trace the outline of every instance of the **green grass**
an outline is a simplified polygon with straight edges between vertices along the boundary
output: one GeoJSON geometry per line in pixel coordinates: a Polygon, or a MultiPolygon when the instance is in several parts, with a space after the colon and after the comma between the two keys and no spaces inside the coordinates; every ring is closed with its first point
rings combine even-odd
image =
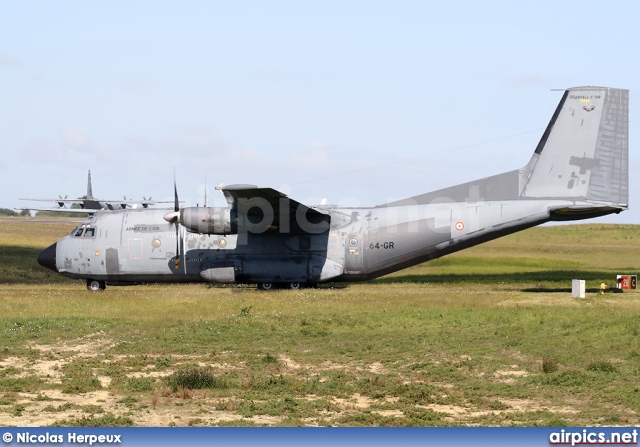
{"type": "Polygon", "coordinates": [[[82,283],[52,275],[35,264],[35,253],[72,228],[61,225],[35,225],[23,236],[14,224],[0,225],[0,280],[4,283],[0,295],[0,403],[0,423],[27,421],[39,412],[55,418],[53,425],[346,425],[350,426],[515,425],[637,425],[640,421],[640,394],[636,380],[640,372],[640,295],[634,292],[619,294],[588,294],[586,300],[572,299],[569,291],[572,278],[586,279],[588,288],[607,282],[612,287],[617,273],[633,274],[640,261],[637,243],[640,227],[628,225],[585,225],[535,228],[370,282],[292,291],[262,292],[253,287],[210,287],[202,284],[111,287],[102,294],[89,294],[82,283]],[[32,402],[17,404],[18,393],[31,393],[32,402]],[[57,369],[41,369],[58,361],[57,369]]]}

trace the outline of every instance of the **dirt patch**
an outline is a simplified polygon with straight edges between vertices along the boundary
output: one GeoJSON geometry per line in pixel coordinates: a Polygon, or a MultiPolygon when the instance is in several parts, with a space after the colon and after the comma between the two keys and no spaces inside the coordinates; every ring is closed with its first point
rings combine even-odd
{"type": "MultiPolygon", "coordinates": [[[[530,374],[526,371],[522,370],[517,370],[499,370],[494,373],[494,377],[495,377],[497,381],[504,383],[511,384],[517,384],[518,382],[516,378],[526,377],[530,374]]],[[[517,365],[512,365],[512,368],[517,368],[517,365]]]]}
{"type": "Polygon", "coordinates": [[[70,341],[47,345],[30,344],[31,349],[36,349],[44,353],[50,353],[60,355],[71,353],[76,357],[95,357],[105,350],[112,347],[116,344],[105,337],[103,332],[92,334],[70,341]]]}
{"type": "MultiPolygon", "coordinates": [[[[116,344],[100,332],[72,340],[48,344],[31,343],[30,347],[39,353],[28,357],[9,356],[0,362],[0,372],[5,371],[4,377],[19,379],[36,378],[46,385],[35,392],[10,392],[0,395],[5,404],[0,406],[0,425],[43,426],[111,415],[130,419],[136,426],[278,425],[287,421],[286,411],[281,415],[273,415],[273,410],[263,415],[243,416],[242,402],[222,391],[206,390],[187,390],[173,391],[163,384],[163,378],[170,375],[186,363],[213,368],[215,375],[233,373],[246,368],[246,364],[225,362],[223,353],[218,355],[213,363],[210,356],[177,355],[159,356],[111,355],[108,351],[116,344]],[[65,366],[78,363],[85,358],[93,367],[87,369],[99,383],[96,390],[75,394],[64,393],[65,366]],[[144,386],[141,392],[125,388],[127,381],[144,386]],[[158,370],[158,362],[167,360],[158,370]],[[114,371],[107,375],[101,371],[114,371]]],[[[315,411],[315,417],[303,417],[298,423],[310,425],[326,424],[347,414],[369,412],[387,418],[407,418],[406,408],[425,409],[444,415],[441,420],[459,424],[472,424],[480,418],[502,416],[517,413],[545,411],[560,414],[576,414],[580,412],[568,406],[550,406],[533,400],[497,399],[487,407],[464,402],[453,405],[437,404],[402,403],[404,398],[391,395],[373,396],[357,393],[344,397],[330,397],[304,394],[293,396],[279,396],[273,401],[282,405],[296,405],[303,400],[312,407],[316,401],[325,401],[329,404],[319,404],[315,411]]],[[[324,362],[319,365],[305,365],[284,354],[279,354],[279,373],[298,375],[306,371],[319,377],[318,381],[322,384],[326,378],[319,378],[324,373],[340,371],[367,379],[371,375],[387,375],[392,373],[380,362],[361,365],[324,362]]],[[[428,377],[410,381],[398,374],[398,384],[411,385],[427,384],[442,390],[431,394],[425,398],[446,401],[450,394],[455,394],[456,384],[430,381],[428,377]]],[[[530,374],[514,363],[492,373],[482,373],[495,381],[513,384],[530,374]]],[[[466,362],[472,359],[467,355],[460,355],[447,360],[451,362],[466,362]]],[[[279,379],[276,374],[272,379],[276,385],[279,379]]],[[[268,403],[255,401],[257,406],[268,403]]]]}
{"type": "Polygon", "coordinates": [[[301,365],[292,360],[291,358],[284,355],[280,355],[279,358],[284,364],[286,368],[293,370],[297,370],[301,369],[301,365]]]}

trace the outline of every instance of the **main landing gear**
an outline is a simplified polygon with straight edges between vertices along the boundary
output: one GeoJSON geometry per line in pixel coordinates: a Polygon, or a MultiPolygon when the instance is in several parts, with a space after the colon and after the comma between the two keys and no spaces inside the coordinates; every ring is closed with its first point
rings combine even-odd
{"type": "Polygon", "coordinates": [[[265,282],[257,284],[259,290],[267,291],[275,289],[283,289],[298,290],[305,287],[306,285],[302,283],[298,282],[284,283],[276,283],[265,282]]]}
{"type": "Polygon", "coordinates": [[[258,288],[259,290],[268,291],[273,289],[275,284],[268,282],[264,283],[260,283],[258,284],[258,288]]]}
{"type": "Polygon", "coordinates": [[[105,290],[106,286],[105,282],[97,280],[87,279],[86,284],[88,290],[93,292],[105,290]]]}

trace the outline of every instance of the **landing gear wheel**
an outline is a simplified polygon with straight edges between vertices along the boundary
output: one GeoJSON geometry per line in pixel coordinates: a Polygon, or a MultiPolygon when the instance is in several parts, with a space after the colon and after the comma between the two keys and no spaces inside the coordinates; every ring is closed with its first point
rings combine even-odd
{"type": "Polygon", "coordinates": [[[302,287],[301,283],[297,282],[291,282],[293,283],[288,283],[288,288],[292,290],[297,290],[301,288],[302,287]]]}
{"type": "Polygon", "coordinates": [[[101,291],[105,290],[106,286],[105,282],[103,281],[94,280],[88,279],[86,282],[87,289],[94,292],[97,291],[101,291]]]}
{"type": "Polygon", "coordinates": [[[258,286],[259,289],[265,291],[271,290],[274,288],[274,284],[272,283],[266,282],[264,283],[259,283],[258,286]]]}

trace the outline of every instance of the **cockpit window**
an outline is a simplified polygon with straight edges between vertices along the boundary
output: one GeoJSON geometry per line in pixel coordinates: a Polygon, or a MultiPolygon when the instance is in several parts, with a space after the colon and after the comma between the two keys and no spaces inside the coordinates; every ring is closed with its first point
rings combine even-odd
{"type": "Polygon", "coordinates": [[[84,237],[91,238],[95,236],[95,231],[96,231],[95,227],[91,227],[84,225],[75,229],[71,234],[72,236],[77,237],[84,237]]]}

